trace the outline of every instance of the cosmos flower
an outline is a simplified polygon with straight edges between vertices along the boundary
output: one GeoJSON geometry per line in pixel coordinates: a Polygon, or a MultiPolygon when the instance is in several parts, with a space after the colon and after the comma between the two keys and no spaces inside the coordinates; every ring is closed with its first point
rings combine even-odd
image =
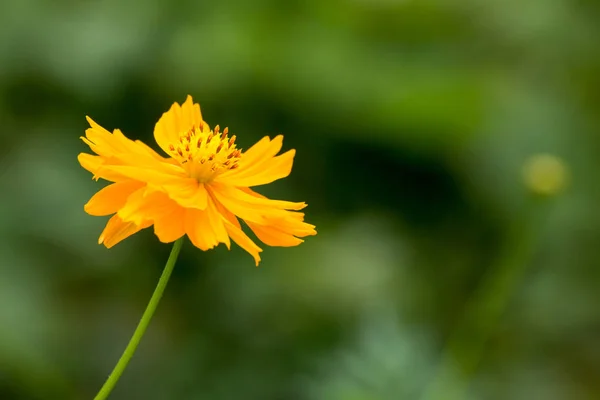
{"type": "Polygon", "coordinates": [[[295,150],[290,150],[278,156],[284,138],[280,135],[272,139],[265,137],[245,151],[236,147],[236,135],[230,136],[227,127],[221,131],[218,125],[212,129],[202,118],[199,105],[189,96],[182,105],[175,103],[159,120],[154,129],[155,140],[168,157],[160,155],[142,142],[130,140],[117,128],[112,134],[89,118],[90,127],[82,139],[96,155],[82,153],[77,157],[82,167],[94,174],[96,181],[100,178],[112,182],[94,195],[84,207],[88,214],[96,216],[112,215],[99,239],[99,243],[109,248],[142,229],[154,226],[154,232],[161,242],[168,243],[187,235],[193,244],[202,250],[208,250],[223,242],[230,249],[230,239],[252,255],[258,266],[262,249],[243,231],[239,219],[243,220],[260,241],[269,246],[296,246],[304,241],[300,238],[316,234],[314,226],[304,222],[304,214],[298,211],[306,207],[305,203],[268,199],[249,188],[264,185],[288,176],[291,171],[295,150]]]}

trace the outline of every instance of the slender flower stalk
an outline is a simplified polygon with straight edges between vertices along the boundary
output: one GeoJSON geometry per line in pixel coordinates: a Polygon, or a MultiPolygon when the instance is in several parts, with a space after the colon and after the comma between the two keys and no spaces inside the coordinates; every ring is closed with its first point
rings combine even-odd
{"type": "Polygon", "coordinates": [[[544,154],[531,157],[525,164],[522,172],[525,185],[529,192],[523,209],[509,233],[508,240],[501,255],[486,275],[466,306],[463,318],[459,320],[455,330],[451,333],[435,376],[423,395],[421,400],[460,400],[465,398],[472,378],[484,353],[485,347],[514,293],[530,265],[530,259],[537,243],[537,238],[543,228],[551,203],[550,198],[559,194],[567,184],[568,170],[562,160],[552,155],[544,154]]]}
{"type": "Polygon", "coordinates": [[[449,337],[434,378],[426,388],[421,400],[460,400],[465,399],[472,378],[476,371],[485,350],[485,346],[492,335],[506,307],[527,269],[535,243],[535,230],[531,223],[519,225],[511,234],[503,253],[490,269],[475,292],[465,306],[464,314],[449,337]]]}
{"type": "Polygon", "coordinates": [[[106,382],[96,396],[94,400],[104,400],[109,396],[134,354],[154,314],[166,287],[181,249],[184,239],[180,237],[174,244],[164,269],[158,283],[137,327],[125,350],[106,382]]]}

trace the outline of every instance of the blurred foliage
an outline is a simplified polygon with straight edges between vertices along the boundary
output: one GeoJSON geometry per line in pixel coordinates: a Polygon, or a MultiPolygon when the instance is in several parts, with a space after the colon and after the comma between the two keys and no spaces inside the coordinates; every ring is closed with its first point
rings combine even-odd
{"type": "MultiPolygon", "coordinates": [[[[600,6],[593,0],[346,0],[291,2],[264,0],[225,2],[146,0],[129,1],[4,0],[0,8],[0,399],[91,399],[121,354],[150,296],[169,251],[147,229],[110,250],[95,244],[106,219],[86,216],[82,206],[100,186],[76,163],[87,114],[106,127],[153,145],[153,125],[172,103],[192,94],[210,125],[228,126],[244,149],[265,134],[285,133],[284,147],[299,150],[291,177],[261,190],[271,196],[307,202],[308,221],[317,224],[319,235],[292,249],[266,248],[260,269],[239,248],[202,253],[187,243],[149,331],[113,395],[113,399],[251,399],[362,400],[419,399],[435,376],[445,345],[485,276],[494,276],[497,259],[507,259],[524,271],[507,292],[506,304],[483,347],[480,362],[469,378],[468,399],[600,399],[600,272],[599,159],[600,141],[600,6]],[[525,161],[538,152],[560,156],[571,173],[566,193],[546,205],[540,218],[531,219],[521,172],[525,161]],[[519,250],[519,229],[534,224],[538,233],[526,253],[519,250]]],[[[462,337],[467,349],[471,339],[468,328],[462,337]]]]}

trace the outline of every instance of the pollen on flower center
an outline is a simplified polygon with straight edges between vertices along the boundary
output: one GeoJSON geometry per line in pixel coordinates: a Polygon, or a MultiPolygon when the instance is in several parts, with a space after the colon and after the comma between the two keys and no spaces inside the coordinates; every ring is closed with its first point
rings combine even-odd
{"type": "Polygon", "coordinates": [[[212,131],[207,123],[202,123],[201,126],[193,126],[186,132],[180,133],[178,142],[169,144],[169,154],[175,159],[188,171],[191,177],[203,183],[211,181],[218,174],[226,170],[238,168],[238,162],[241,156],[241,151],[236,148],[235,140],[236,136],[229,137],[227,126],[221,133],[218,124],[212,131]]]}

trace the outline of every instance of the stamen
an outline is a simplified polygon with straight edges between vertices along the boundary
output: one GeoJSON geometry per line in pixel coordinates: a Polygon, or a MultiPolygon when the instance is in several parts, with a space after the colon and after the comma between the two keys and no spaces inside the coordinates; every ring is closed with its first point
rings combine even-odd
{"type": "Polygon", "coordinates": [[[236,148],[235,141],[237,140],[235,135],[228,137],[229,131],[228,126],[221,131],[220,125],[215,125],[213,131],[206,122],[202,121],[196,125],[192,125],[190,129],[182,131],[177,139],[180,143],[174,142],[168,145],[168,149],[173,157],[177,159],[191,177],[201,182],[209,182],[218,174],[222,171],[229,169],[235,169],[239,167],[238,162],[241,155],[241,149],[236,148]],[[213,144],[216,139],[217,143],[213,144]]]}

